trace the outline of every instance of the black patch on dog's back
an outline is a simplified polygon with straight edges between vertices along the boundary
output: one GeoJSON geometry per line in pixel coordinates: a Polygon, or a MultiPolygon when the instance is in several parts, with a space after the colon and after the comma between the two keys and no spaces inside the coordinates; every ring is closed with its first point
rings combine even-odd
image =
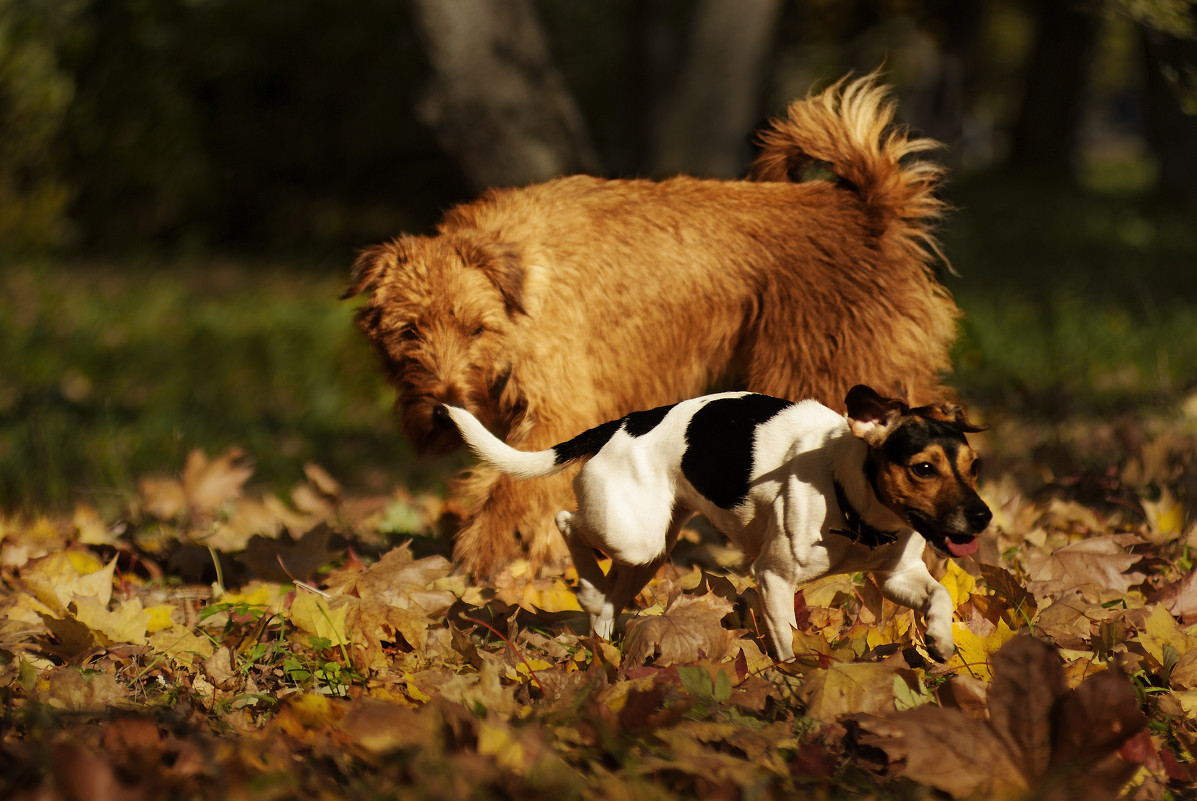
{"type": "Polygon", "coordinates": [[[623,420],[619,419],[606,422],[588,430],[567,441],[553,447],[554,457],[554,462],[559,465],[580,458],[590,456],[598,452],[622,426],[623,420]]]}
{"type": "Polygon", "coordinates": [[[634,412],[624,418],[626,432],[633,437],[639,437],[648,433],[656,427],[676,404],[658,407],[650,410],[634,412]]]}
{"type": "Polygon", "coordinates": [[[792,404],[788,401],[757,394],[711,401],[693,415],[686,430],[686,448],[681,461],[682,473],[695,489],[720,508],[730,509],[742,502],[747,495],[752,471],[756,428],[792,404]]]}
{"type": "Polygon", "coordinates": [[[622,427],[631,437],[639,437],[648,433],[657,426],[675,405],[667,405],[648,410],[633,412],[620,419],[609,421],[586,431],[568,441],[553,447],[555,464],[561,464],[580,458],[595,455],[622,427]]]}

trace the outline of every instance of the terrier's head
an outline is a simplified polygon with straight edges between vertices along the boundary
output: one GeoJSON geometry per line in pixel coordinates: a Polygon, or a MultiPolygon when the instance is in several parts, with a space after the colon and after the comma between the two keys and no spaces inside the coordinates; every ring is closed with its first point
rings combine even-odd
{"type": "Polygon", "coordinates": [[[993,514],[975,490],[981,461],[964,436],[985,429],[969,423],[962,408],[953,404],[937,404],[910,409],[902,400],[882,397],[868,387],[859,384],[850,390],[845,400],[851,432],[869,446],[868,475],[878,499],[916,530],[937,550],[953,556],[966,556],[978,549],[977,536],[988,526],[993,514]]]}

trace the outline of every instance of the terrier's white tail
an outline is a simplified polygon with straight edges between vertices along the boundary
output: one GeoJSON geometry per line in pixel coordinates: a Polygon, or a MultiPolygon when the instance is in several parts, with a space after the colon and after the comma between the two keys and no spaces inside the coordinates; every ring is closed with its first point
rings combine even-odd
{"type": "Polygon", "coordinates": [[[548,476],[561,471],[569,464],[568,459],[559,462],[554,449],[532,452],[521,451],[508,445],[488,430],[474,415],[462,408],[445,405],[444,409],[457,427],[470,450],[480,459],[503,473],[522,479],[548,476]]]}

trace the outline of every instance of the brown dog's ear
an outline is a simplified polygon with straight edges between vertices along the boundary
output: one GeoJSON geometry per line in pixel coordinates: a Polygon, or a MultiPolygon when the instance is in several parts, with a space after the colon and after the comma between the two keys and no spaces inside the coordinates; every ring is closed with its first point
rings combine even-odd
{"type": "Polygon", "coordinates": [[[854,435],[873,447],[879,447],[890,434],[900,417],[910,412],[909,408],[902,400],[882,397],[869,387],[862,385],[855,385],[847,394],[845,401],[850,429],[854,435]]]}
{"type": "Polygon", "coordinates": [[[929,418],[934,419],[952,426],[963,434],[980,432],[987,430],[989,426],[972,424],[968,419],[963,408],[959,404],[941,403],[919,409],[915,411],[929,418]]]}
{"type": "Polygon", "coordinates": [[[349,285],[340,296],[341,299],[348,299],[368,291],[373,292],[377,287],[385,271],[402,259],[405,248],[403,239],[396,239],[390,243],[372,246],[360,251],[352,266],[349,285]]]}
{"type": "Polygon", "coordinates": [[[525,272],[519,252],[513,246],[502,243],[482,243],[470,241],[459,246],[459,252],[464,263],[483,272],[499,292],[507,308],[509,316],[515,313],[527,314],[523,301],[523,291],[525,272]]]}

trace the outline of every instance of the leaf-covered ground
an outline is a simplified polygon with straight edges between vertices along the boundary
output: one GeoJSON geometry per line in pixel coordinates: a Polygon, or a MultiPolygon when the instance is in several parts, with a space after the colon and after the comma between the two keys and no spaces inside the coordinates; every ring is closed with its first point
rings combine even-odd
{"type": "Polygon", "coordinates": [[[1197,792],[1197,584],[1192,568],[1197,536],[1194,415],[1047,426],[997,418],[976,444],[989,459],[982,490],[996,517],[976,559],[934,565],[955,599],[958,655],[946,666],[926,662],[916,615],[885,602],[867,576],[831,577],[802,590],[795,662],[778,666],[762,652],[750,581],[737,554],[696,524],[645,593],[615,644],[586,637],[567,568],[537,576],[515,563],[492,586],[474,586],[452,571],[437,521],[454,511],[436,494],[349,497],[327,471],[308,464],[302,483],[270,493],[248,490],[250,455],[192,453],[178,475],[145,478],[136,497],[111,514],[80,504],[70,516],[0,518],[0,689],[4,704],[0,757],[0,797],[33,799],[202,798],[747,798],[1185,798],[1197,792]]]}

